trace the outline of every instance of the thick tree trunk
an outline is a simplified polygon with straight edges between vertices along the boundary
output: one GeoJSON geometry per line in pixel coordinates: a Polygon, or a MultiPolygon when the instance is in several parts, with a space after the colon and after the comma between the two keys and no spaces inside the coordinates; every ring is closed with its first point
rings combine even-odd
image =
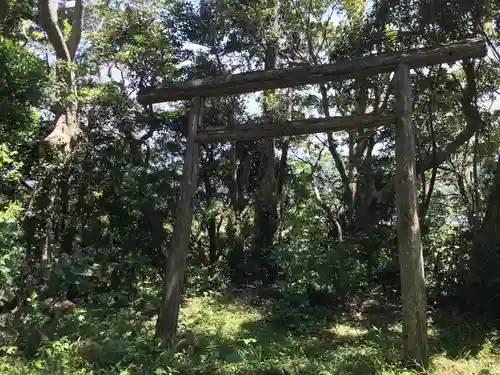
{"type": "Polygon", "coordinates": [[[246,152],[241,156],[241,160],[239,166],[237,164],[237,143],[233,143],[230,152],[230,168],[229,187],[231,206],[231,211],[228,216],[227,232],[229,248],[228,255],[228,263],[232,281],[236,284],[244,283],[246,276],[245,238],[243,232],[243,228],[246,227],[245,219],[245,213],[248,206],[248,190],[251,167],[252,157],[250,153],[246,152]]]}
{"type": "Polygon", "coordinates": [[[218,259],[218,244],[217,223],[216,218],[215,216],[211,216],[208,220],[208,224],[209,246],[209,260],[211,265],[215,263],[218,259]]]}
{"type": "Polygon", "coordinates": [[[233,209],[228,217],[227,232],[229,248],[228,259],[228,264],[232,282],[236,284],[241,284],[245,281],[246,275],[245,262],[246,264],[245,249],[245,241],[242,229],[244,219],[242,213],[233,209]]]}
{"type": "Polygon", "coordinates": [[[77,95],[76,77],[73,64],[76,53],[81,37],[84,11],[83,0],[76,0],[74,16],[71,22],[71,33],[68,39],[66,40],[59,25],[58,12],[58,4],[57,0],[39,0],[40,22],[48,36],[49,41],[55,51],[57,60],[57,79],[64,83],[64,90],[62,93],[62,101],[63,113],[59,114],[54,130],[48,135],[44,141],[46,145],[49,149],[60,148],[68,154],[73,147],[80,130],[77,115],[78,108],[77,95]]]}
{"type": "Polygon", "coordinates": [[[426,301],[426,293],[421,238],[417,206],[418,202],[416,179],[415,158],[415,140],[412,122],[412,100],[409,67],[402,64],[397,71],[396,96],[396,106],[398,118],[396,129],[396,205],[398,220],[398,240],[403,312],[403,327],[404,357],[408,362],[427,368],[429,359],[427,332],[426,301]]]}
{"type": "Polygon", "coordinates": [[[208,217],[206,219],[206,227],[209,239],[209,260],[210,264],[214,264],[218,258],[218,246],[219,242],[217,226],[217,212],[213,208],[215,188],[212,184],[212,176],[211,169],[213,169],[214,159],[212,150],[207,147],[206,150],[208,160],[202,171],[205,190],[205,199],[207,204],[210,208],[208,217]]]}
{"type": "Polygon", "coordinates": [[[494,180],[491,185],[489,195],[485,212],[481,227],[479,230],[479,235],[475,237],[475,241],[471,255],[470,265],[469,288],[468,292],[470,300],[477,304],[491,303],[491,284],[484,281],[489,280],[498,280],[498,273],[500,246],[500,157],[498,157],[494,180]]]}
{"type": "Polygon", "coordinates": [[[274,242],[274,236],[278,228],[278,214],[277,210],[278,206],[277,191],[277,182],[275,176],[275,140],[272,138],[263,141],[260,146],[262,148],[261,167],[263,171],[263,177],[257,195],[255,203],[255,236],[254,251],[252,257],[254,262],[257,267],[258,278],[265,279],[270,282],[275,275],[268,256],[268,251],[272,246],[274,242]]]}
{"type": "MultiPolygon", "coordinates": [[[[268,253],[274,242],[274,237],[278,228],[278,205],[276,172],[275,139],[269,138],[260,142],[261,158],[260,163],[262,171],[262,179],[257,194],[255,202],[255,235],[254,250],[252,256],[252,260],[255,278],[262,281],[267,284],[272,283],[276,275],[276,267],[272,264],[268,253]]],[[[278,41],[273,39],[269,41],[266,48],[265,65],[265,69],[274,69],[277,63],[278,41]]],[[[276,110],[277,102],[275,98],[271,99],[273,91],[264,93],[264,115],[269,119],[274,120],[277,116],[276,110]]],[[[278,3],[275,4],[275,12],[271,20],[271,28],[276,31],[278,27],[278,3]]]]}
{"type": "MultiPolygon", "coordinates": [[[[36,268],[39,263],[39,268],[44,269],[42,261],[50,262],[54,248],[53,237],[59,238],[60,223],[55,221],[58,199],[58,190],[66,191],[70,187],[64,186],[65,182],[57,179],[64,175],[68,166],[70,154],[79,133],[79,126],[77,116],[78,108],[76,78],[74,69],[72,65],[80,41],[83,17],[83,0],[76,0],[74,16],[70,38],[66,41],[59,25],[57,0],[39,0],[39,9],[40,23],[46,33],[56,55],[57,61],[57,79],[62,82],[61,105],[63,112],[59,113],[54,129],[45,139],[43,144],[48,151],[47,159],[52,163],[44,172],[40,182],[36,186],[23,224],[27,253],[22,272],[26,282],[20,287],[18,309],[19,315],[26,298],[42,279],[36,268]],[[56,155],[62,150],[63,162],[52,156],[56,155]]],[[[63,196],[62,211],[65,211],[66,200],[63,196]]]]}
{"type": "Polygon", "coordinates": [[[366,155],[359,169],[360,173],[359,172],[355,201],[355,208],[356,219],[354,223],[354,232],[366,233],[374,229],[378,223],[378,216],[373,212],[372,204],[374,188],[373,177],[373,158],[372,154],[375,143],[373,134],[367,134],[366,147],[366,155]]]}
{"type": "MultiPolygon", "coordinates": [[[[59,244],[60,242],[60,251],[69,255],[73,255],[73,244],[76,233],[76,222],[70,214],[71,212],[70,196],[71,184],[71,167],[69,159],[63,169],[63,173],[60,174],[59,179],[60,198],[61,210],[59,214],[58,233],[60,237],[59,244]]],[[[82,202],[78,199],[76,208],[78,212],[80,211],[82,202]]],[[[82,190],[80,186],[78,190],[82,190]]]]}
{"type": "Polygon", "coordinates": [[[190,123],[188,129],[186,151],[184,157],[183,175],[180,186],[180,195],[176,215],[176,220],[169,250],[167,256],[163,298],[156,325],[156,337],[161,340],[164,344],[169,345],[174,338],[177,328],[180,304],[184,282],[187,253],[188,255],[192,218],[192,209],[193,199],[196,191],[199,157],[199,145],[193,140],[201,121],[202,113],[202,98],[198,97],[194,101],[190,117],[190,123]]]}
{"type": "Polygon", "coordinates": [[[24,213],[23,223],[22,223],[26,252],[21,271],[17,294],[17,303],[16,310],[14,314],[14,325],[17,326],[20,322],[26,300],[43,280],[46,275],[47,264],[50,259],[52,248],[51,244],[52,232],[52,219],[53,211],[51,206],[52,198],[51,193],[52,191],[51,186],[53,179],[53,175],[49,169],[46,176],[42,177],[35,185],[31,196],[24,213]]]}

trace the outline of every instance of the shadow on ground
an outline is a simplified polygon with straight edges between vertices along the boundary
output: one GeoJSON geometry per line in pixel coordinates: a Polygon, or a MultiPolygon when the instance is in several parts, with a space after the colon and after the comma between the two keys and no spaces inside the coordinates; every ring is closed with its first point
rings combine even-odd
{"type": "MultiPolygon", "coordinates": [[[[154,314],[157,301],[139,306],[131,306],[119,310],[91,309],[82,317],[72,316],[62,322],[57,334],[68,344],[67,350],[76,366],[85,367],[97,374],[119,373],[126,370],[130,374],[168,373],[170,367],[182,374],[316,374],[372,374],[400,368],[401,338],[400,313],[396,307],[374,301],[364,301],[354,308],[341,308],[326,304],[319,307],[300,297],[283,299],[278,296],[258,297],[254,295],[216,295],[196,299],[186,305],[178,339],[170,351],[164,351],[154,344],[154,314]]],[[[495,327],[479,319],[441,311],[434,313],[430,343],[431,352],[452,359],[477,355],[488,341],[495,343],[496,333],[495,327]]],[[[52,358],[40,348],[38,358],[52,358]]],[[[52,360],[58,364],[62,359],[57,357],[52,360]]],[[[45,342],[45,349],[51,345],[45,342]]]]}
{"type": "Polygon", "coordinates": [[[500,322],[493,320],[482,315],[462,313],[452,310],[435,310],[431,315],[433,334],[430,341],[431,353],[443,353],[447,358],[454,359],[475,356],[479,354],[486,344],[491,344],[495,353],[498,349],[500,343],[498,333],[500,322]]]}

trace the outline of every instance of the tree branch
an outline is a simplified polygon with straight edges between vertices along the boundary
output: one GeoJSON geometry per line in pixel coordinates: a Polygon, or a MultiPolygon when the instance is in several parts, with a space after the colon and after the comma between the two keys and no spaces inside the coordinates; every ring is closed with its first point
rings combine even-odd
{"type": "MultiPolygon", "coordinates": [[[[476,132],[488,126],[482,118],[477,105],[477,90],[475,82],[475,73],[471,66],[464,66],[464,70],[466,75],[468,84],[463,92],[461,100],[462,111],[466,121],[466,128],[460,132],[457,136],[446,145],[442,151],[433,153],[416,164],[417,174],[421,174],[430,169],[434,168],[449,159],[451,155],[455,154],[459,148],[469,141],[476,132]]],[[[392,178],[377,194],[379,200],[383,200],[394,191],[395,178],[392,178]]]]}
{"type": "Polygon", "coordinates": [[[67,46],[69,51],[69,53],[71,60],[74,60],[78,46],[80,42],[82,31],[83,20],[84,10],[83,0],[76,0],[75,4],[74,13],[74,17],[72,22],[72,26],[70,38],[67,42],[67,46]]]}
{"type": "Polygon", "coordinates": [[[57,13],[58,7],[57,0],[39,0],[40,23],[47,35],[49,40],[55,51],[57,58],[62,60],[71,61],[71,56],[69,52],[62,32],[58,24],[58,17],[57,13]]]}

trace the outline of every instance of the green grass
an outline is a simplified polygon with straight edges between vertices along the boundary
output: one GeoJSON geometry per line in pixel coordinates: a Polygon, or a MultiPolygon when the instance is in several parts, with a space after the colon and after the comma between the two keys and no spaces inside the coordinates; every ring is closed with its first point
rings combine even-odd
{"type": "MultiPolygon", "coordinates": [[[[172,349],[166,352],[155,345],[153,340],[155,318],[153,309],[131,307],[119,310],[93,309],[66,317],[58,329],[59,339],[51,342],[44,340],[35,356],[27,356],[10,342],[5,333],[0,344],[0,374],[17,375],[24,374],[94,374],[207,374],[357,374],[412,374],[400,366],[401,328],[395,315],[383,320],[378,312],[358,315],[355,319],[347,314],[334,314],[328,309],[319,309],[300,302],[258,301],[214,294],[188,299],[182,308],[178,340],[172,349]]],[[[429,329],[433,364],[427,373],[439,375],[500,374],[500,353],[496,352],[497,333],[478,320],[449,314],[435,317],[429,329]]]]}

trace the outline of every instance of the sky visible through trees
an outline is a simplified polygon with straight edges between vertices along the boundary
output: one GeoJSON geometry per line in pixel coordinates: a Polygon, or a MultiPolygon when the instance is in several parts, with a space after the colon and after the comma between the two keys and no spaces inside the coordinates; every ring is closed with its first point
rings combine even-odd
{"type": "MultiPolygon", "coordinates": [[[[498,323],[500,216],[500,10],[498,1],[390,0],[371,1],[281,0],[137,0],[128,2],[111,0],[0,0],[0,345],[0,374],[212,374],[223,375],[256,374],[323,375],[346,374],[497,374],[500,370],[498,323]],[[403,345],[402,298],[397,231],[395,125],[253,140],[201,144],[189,236],[184,240],[186,265],[173,266],[172,235],[182,213],[177,206],[187,192],[182,180],[192,105],[190,100],[143,105],[136,96],[140,89],[269,68],[317,66],[374,54],[437,46],[478,37],[488,45],[487,57],[411,69],[418,214],[423,249],[430,362],[426,371],[411,361],[403,345]],[[181,305],[165,303],[178,291],[181,305]]],[[[389,113],[397,107],[392,72],[366,77],[226,97],[206,98],[199,126],[230,131],[249,125],[262,130],[266,122],[303,124],[306,119],[389,113]]]]}

